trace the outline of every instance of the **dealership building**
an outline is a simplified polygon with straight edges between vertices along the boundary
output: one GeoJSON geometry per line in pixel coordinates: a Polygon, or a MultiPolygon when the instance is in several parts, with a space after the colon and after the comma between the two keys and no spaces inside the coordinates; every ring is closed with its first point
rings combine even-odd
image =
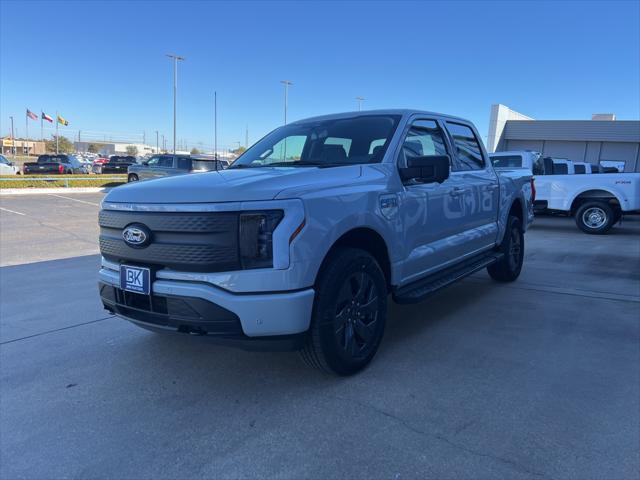
{"type": "Polygon", "coordinates": [[[498,151],[531,150],[539,152],[544,156],[563,158],[578,162],[585,162],[607,166],[614,166],[624,172],[640,172],[640,121],[615,120],[615,114],[594,114],[591,120],[536,120],[513,110],[502,104],[496,104],[491,106],[487,147],[490,152],[498,151]]]}

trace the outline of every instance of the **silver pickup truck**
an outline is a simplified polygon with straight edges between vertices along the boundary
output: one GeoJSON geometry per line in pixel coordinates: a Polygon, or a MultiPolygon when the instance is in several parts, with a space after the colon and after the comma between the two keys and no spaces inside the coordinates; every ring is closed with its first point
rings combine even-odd
{"type": "Polygon", "coordinates": [[[519,277],[524,257],[524,234],[533,217],[531,174],[525,171],[495,172],[474,126],[466,120],[440,114],[409,110],[385,110],[332,115],[303,120],[278,128],[251,147],[227,170],[129,184],[112,190],[103,201],[99,218],[102,261],[99,290],[105,308],[147,329],[197,335],[245,348],[298,350],[309,365],[344,376],[362,370],[375,355],[384,333],[389,293],[395,302],[419,302],[443,287],[485,267],[492,278],[506,283],[519,277]]]}
{"type": "Polygon", "coordinates": [[[127,172],[127,182],[133,182],[138,181],[191,173],[199,173],[217,170],[221,170],[227,166],[225,161],[212,158],[193,157],[189,155],[160,154],[152,156],[149,160],[139,164],[134,164],[129,166],[127,172]]]}

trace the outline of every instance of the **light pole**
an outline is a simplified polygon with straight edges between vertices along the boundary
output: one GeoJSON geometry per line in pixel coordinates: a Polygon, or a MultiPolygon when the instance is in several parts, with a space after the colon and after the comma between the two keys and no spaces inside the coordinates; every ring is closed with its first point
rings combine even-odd
{"type": "Polygon", "coordinates": [[[159,134],[158,130],[155,131],[156,135],[156,154],[159,153],[159,134]]]}
{"type": "Polygon", "coordinates": [[[173,153],[176,154],[176,121],[177,87],[177,62],[185,59],[177,55],[171,54],[167,54],[165,55],[173,60],[173,71],[174,75],[173,90],[173,153]]]}
{"type": "Polygon", "coordinates": [[[293,82],[292,82],[288,80],[282,80],[280,83],[284,84],[284,123],[286,126],[287,122],[287,118],[288,98],[288,90],[289,86],[293,85],[293,82]]]}
{"type": "Polygon", "coordinates": [[[12,154],[15,158],[16,152],[15,144],[14,125],[14,121],[13,116],[10,116],[11,124],[11,129],[12,149],[12,154]]]}
{"type": "Polygon", "coordinates": [[[365,99],[364,97],[358,96],[356,97],[355,97],[358,103],[358,111],[361,111],[361,107],[362,101],[366,100],[365,99]]]}
{"type": "Polygon", "coordinates": [[[165,138],[164,134],[161,135],[162,139],[163,151],[166,151],[166,145],[165,138]]]}
{"type": "Polygon", "coordinates": [[[217,146],[217,91],[214,91],[214,158],[216,161],[218,157],[217,146]]]}

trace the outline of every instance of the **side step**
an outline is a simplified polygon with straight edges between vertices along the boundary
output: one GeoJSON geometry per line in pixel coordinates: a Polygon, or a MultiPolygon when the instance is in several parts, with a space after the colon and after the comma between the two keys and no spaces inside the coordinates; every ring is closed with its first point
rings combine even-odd
{"type": "Polygon", "coordinates": [[[402,287],[398,288],[393,291],[393,297],[394,301],[401,304],[416,303],[421,301],[430,295],[443,288],[502,259],[504,254],[496,252],[477,256],[421,279],[415,281],[402,287]]]}

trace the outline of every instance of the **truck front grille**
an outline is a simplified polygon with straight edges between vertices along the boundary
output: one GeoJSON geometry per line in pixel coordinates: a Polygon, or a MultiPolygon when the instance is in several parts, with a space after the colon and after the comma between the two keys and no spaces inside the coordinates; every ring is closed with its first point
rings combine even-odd
{"type": "Polygon", "coordinates": [[[119,263],[129,263],[171,268],[182,271],[207,272],[240,270],[238,242],[238,214],[233,212],[138,212],[103,210],[99,213],[100,236],[99,240],[101,253],[106,259],[119,263]],[[142,224],[151,231],[151,241],[145,248],[134,248],[125,243],[122,233],[129,224],[142,224]]]}

